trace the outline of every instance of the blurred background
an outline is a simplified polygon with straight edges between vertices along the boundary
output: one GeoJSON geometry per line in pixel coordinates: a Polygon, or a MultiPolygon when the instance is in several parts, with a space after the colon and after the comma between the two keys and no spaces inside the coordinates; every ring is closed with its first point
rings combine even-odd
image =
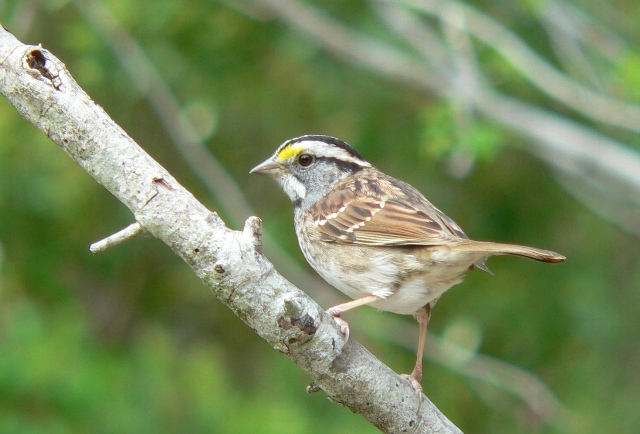
{"type": "MultiPolygon", "coordinates": [[[[287,138],[309,133],[332,134],[350,143],[383,171],[412,183],[474,238],[534,245],[566,254],[568,262],[553,266],[515,258],[490,259],[493,276],[474,270],[438,303],[431,320],[423,386],[430,399],[463,431],[471,433],[640,433],[640,344],[640,30],[640,3],[627,1],[434,1],[142,0],[0,0],[0,22],[24,43],[41,43],[63,61],[77,81],[136,141],[234,229],[250,215],[259,215],[265,223],[267,255],[284,275],[327,308],[345,298],[317,278],[301,257],[293,231],[291,205],[276,185],[247,173],[287,138]]],[[[148,236],[93,257],[87,246],[129,224],[132,214],[0,97],[0,433],[235,432],[376,432],[365,420],[319,394],[307,395],[304,390],[310,379],[290,361],[272,349],[224,307],[165,245],[148,236]]],[[[413,319],[363,308],[348,314],[352,335],[398,373],[412,369],[418,327],[413,319]]]]}

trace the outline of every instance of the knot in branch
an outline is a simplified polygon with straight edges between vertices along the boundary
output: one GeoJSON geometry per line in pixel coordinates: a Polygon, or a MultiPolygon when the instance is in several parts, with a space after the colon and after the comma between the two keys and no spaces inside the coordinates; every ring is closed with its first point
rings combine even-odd
{"type": "Polygon", "coordinates": [[[288,298],[284,300],[284,314],[278,317],[277,322],[284,335],[283,342],[287,348],[292,344],[303,344],[311,340],[315,334],[318,328],[317,324],[317,320],[306,312],[303,306],[294,298],[288,298]]]}

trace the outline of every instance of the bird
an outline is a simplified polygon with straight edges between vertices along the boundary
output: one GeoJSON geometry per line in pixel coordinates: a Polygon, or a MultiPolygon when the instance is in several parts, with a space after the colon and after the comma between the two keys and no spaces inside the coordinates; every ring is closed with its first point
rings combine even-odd
{"type": "Polygon", "coordinates": [[[444,292],[461,282],[468,269],[477,268],[491,273],[485,264],[486,258],[496,255],[513,255],[548,263],[557,263],[566,260],[563,255],[547,250],[519,245],[471,240],[455,222],[436,207],[411,185],[384,173],[370,163],[350,145],[337,138],[324,135],[305,135],[284,141],[271,157],[251,169],[250,173],[264,175],[274,179],[293,203],[295,233],[303,255],[312,268],[327,282],[353,300],[330,307],[326,312],[335,319],[348,340],[349,324],[340,316],[345,312],[364,305],[402,315],[413,315],[420,326],[415,367],[407,376],[417,390],[421,391],[424,346],[432,308],[444,292]]]}

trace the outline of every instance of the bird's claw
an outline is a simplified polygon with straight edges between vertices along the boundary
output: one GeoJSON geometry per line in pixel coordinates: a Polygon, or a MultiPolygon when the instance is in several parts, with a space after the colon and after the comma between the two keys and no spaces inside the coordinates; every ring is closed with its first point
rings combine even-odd
{"type": "Polygon", "coordinates": [[[419,397],[421,397],[423,393],[423,389],[420,382],[417,380],[413,374],[401,374],[400,376],[408,380],[414,390],[419,397]]]}
{"type": "Polygon", "coordinates": [[[419,418],[421,417],[420,414],[422,406],[424,399],[423,389],[421,384],[416,377],[414,372],[413,374],[401,374],[400,376],[408,380],[412,387],[418,399],[418,408],[417,413],[419,418]]]}
{"type": "Polygon", "coordinates": [[[341,331],[345,336],[345,340],[348,341],[350,333],[350,330],[349,325],[346,321],[339,317],[334,317],[334,319],[339,326],[341,331]]]}
{"type": "Polygon", "coordinates": [[[346,321],[339,316],[342,312],[339,310],[332,308],[331,308],[327,310],[327,313],[332,316],[340,328],[341,332],[345,335],[345,340],[348,341],[350,332],[349,325],[346,321]]]}

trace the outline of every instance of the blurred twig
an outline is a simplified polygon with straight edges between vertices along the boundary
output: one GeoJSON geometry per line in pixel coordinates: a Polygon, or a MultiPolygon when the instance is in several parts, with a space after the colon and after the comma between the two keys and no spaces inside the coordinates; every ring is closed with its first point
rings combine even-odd
{"type": "Polygon", "coordinates": [[[469,33],[498,52],[513,66],[536,87],[555,100],[564,104],[582,114],[591,117],[594,121],[606,123],[640,133],[640,107],[593,91],[555,68],[525,43],[514,33],[494,19],[470,6],[455,0],[403,0],[405,4],[412,6],[421,11],[435,16],[451,25],[462,23],[461,30],[469,33]],[[462,15],[462,19],[451,17],[456,15],[462,15]]]}
{"type": "Polygon", "coordinates": [[[541,23],[546,29],[552,47],[556,53],[556,57],[562,65],[565,70],[571,73],[574,77],[585,81],[602,93],[606,90],[604,86],[598,70],[590,57],[586,51],[582,40],[584,35],[571,16],[570,12],[561,2],[553,1],[549,1],[539,14],[541,23]]]}
{"type": "MultiPolygon", "coordinates": [[[[589,48],[595,51],[608,60],[613,63],[618,63],[632,48],[624,39],[611,30],[596,22],[596,20],[578,7],[568,2],[560,0],[550,0],[541,7],[539,12],[543,20],[547,20],[580,43],[589,48]]],[[[605,2],[597,6],[608,6],[605,2]]]]}

